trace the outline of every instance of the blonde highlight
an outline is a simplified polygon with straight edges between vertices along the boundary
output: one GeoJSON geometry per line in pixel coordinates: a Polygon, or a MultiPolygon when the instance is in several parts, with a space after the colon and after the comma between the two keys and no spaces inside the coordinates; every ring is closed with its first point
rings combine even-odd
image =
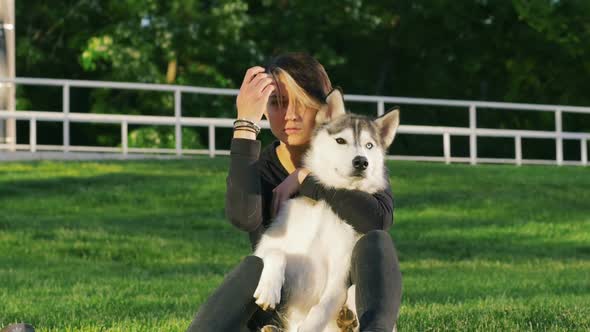
{"type": "MultiPolygon", "coordinates": [[[[320,101],[308,94],[295,80],[287,71],[279,67],[272,69],[273,78],[277,82],[281,82],[284,86],[286,91],[281,91],[280,87],[277,83],[277,94],[282,97],[286,95],[289,99],[289,103],[293,103],[293,107],[297,109],[301,108],[308,109],[320,110],[325,101],[320,101]]],[[[278,98],[279,107],[284,107],[282,98],[278,98]]]]}

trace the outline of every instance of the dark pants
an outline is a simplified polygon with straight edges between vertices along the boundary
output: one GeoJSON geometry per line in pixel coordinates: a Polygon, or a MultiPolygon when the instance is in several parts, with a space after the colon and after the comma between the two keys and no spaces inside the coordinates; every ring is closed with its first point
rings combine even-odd
{"type": "MultiPolygon", "coordinates": [[[[360,238],[354,248],[351,265],[351,282],[356,285],[356,300],[357,314],[359,318],[361,332],[391,332],[397,318],[401,301],[402,281],[397,255],[389,234],[384,231],[371,231],[360,238]]],[[[272,320],[272,315],[265,312],[255,304],[253,295],[258,283],[263,266],[262,260],[254,256],[248,256],[235,268],[228,274],[222,284],[200,308],[186,332],[249,332],[257,329],[272,320]]]]}

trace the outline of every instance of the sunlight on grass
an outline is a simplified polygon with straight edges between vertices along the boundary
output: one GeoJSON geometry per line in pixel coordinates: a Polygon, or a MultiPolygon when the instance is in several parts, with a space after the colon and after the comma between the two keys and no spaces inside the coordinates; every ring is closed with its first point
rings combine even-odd
{"type": "MultiPolygon", "coordinates": [[[[228,158],[167,161],[44,162],[0,163],[0,326],[19,321],[31,322],[40,331],[184,331],[201,303],[221,282],[224,275],[251,250],[247,236],[231,226],[224,217],[224,197],[228,158]]],[[[586,331],[590,329],[590,180],[589,169],[569,167],[535,167],[446,165],[395,161],[388,164],[396,203],[395,223],[391,230],[401,263],[404,280],[403,303],[399,320],[399,331],[492,331],[507,330],[530,331],[586,331]]]]}

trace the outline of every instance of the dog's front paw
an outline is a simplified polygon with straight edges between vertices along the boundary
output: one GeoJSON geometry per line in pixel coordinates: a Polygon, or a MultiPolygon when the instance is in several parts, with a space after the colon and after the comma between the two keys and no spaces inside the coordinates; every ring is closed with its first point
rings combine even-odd
{"type": "Polygon", "coordinates": [[[283,330],[273,325],[266,325],[259,331],[262,332],[282,332],[283,330]]]}
{"type": "Polygon", "coordinates": [[[346,306],[343,306],[339,312],[337,320],[337,325],[341,332],[354,332],[358,325],[358,321],[355,313],[346,306]]]}
{"type": "Polygon", "coordinates": [[[256,300],[256,304],[264,310],[271,309],[275,309],[276,305],[280,302],[281,297],[282,279],[280,276],[276,276],[270,275],[263,270],[259,283],[256,290],[255,289],[254,297],[256,300]]]}

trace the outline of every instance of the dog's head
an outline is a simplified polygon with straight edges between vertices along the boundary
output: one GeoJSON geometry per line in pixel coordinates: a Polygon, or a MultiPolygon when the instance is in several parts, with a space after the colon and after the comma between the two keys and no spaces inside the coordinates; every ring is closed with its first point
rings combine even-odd
{"type": "Polygon", "coordinates": [[[346,114],[342,96],[340,90],[334,90],[328,97],[325,109],[319,112],[316,120],[317,126],[311,141],[311,145],[305,157],[305,164],[316,178],[325,185],[329,187],[361,190],[372,193],[384,189],[384,159],[387,149],[392,143],[399,124],[399,111],[396,107],[382,116],[375,119],[359,115],[346,114]]]}

